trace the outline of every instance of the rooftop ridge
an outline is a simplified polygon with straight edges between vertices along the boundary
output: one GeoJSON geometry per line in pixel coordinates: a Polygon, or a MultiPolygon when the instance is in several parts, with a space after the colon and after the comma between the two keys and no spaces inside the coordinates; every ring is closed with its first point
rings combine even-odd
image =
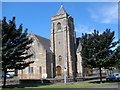
{"type": "Polygon", "coordinates": [[[50,47],[50,40],[41,36],[37,35],[32,33],[38,40],[48,52],[51,52],[50,47]]]}
{"type": "Polygon", "coordinates": [[[42,38],[50,41],[50,39],[40,36],[36,34],[34,34],[34,35],[42,38]]]}

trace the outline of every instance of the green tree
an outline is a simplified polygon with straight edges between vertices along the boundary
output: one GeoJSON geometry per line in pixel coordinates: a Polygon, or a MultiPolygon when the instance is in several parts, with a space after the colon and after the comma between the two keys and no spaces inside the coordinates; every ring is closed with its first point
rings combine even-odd
{"type": "MultiPolygon", "coordinates": [[[[119,47],[118,45],[114,51],[114,54],[112,55],[110,59],[114,60],[116,63],[112,66],[115,67],[120,70],[120,44],[119,47]]],[[[118,44],[120,42],[119,40],[118,44]]]]}
{"type": "Polygon", "coordinates": [[[120,44],[116,49],[116,53],[115,51],[116,55],[115,54],[117,62],[116,64],[118,69],[120,70],[120,44]]]}
{"type": "Polygon", "coordinates": [[[32,63],[35,61],[28,61],[27,58],[29,58],[33,55],[32,54],[28,55],[27,52],[27,51],[31,46],[29,45],[33,42],[32,38],[28,38],[27,29],[24,31],[23,32],[22,23],[17,30],[15,22],[15,18],[14,16],[12,20],[9,20],[9,23],[7,23],[6,18],[5,16],[2,21],[2,62],[1,60],[2,66],[2,71],[3,71],[5,76],[4,79],[4,83],[3,87],[5,87],[6,83],[6,77],[7,69],[15,69],[20,70],[18,69],[23,69],[28,66],[30,66],[28,65],[32,63]]]}
{"type": "Polygon", "coordinates": [[[83,66],[85,67],[94,68],[98,68],[100,73],[100,82],[102,82],[102,72],[101,72],[102,70],[100,69],[110,67],[117,62],[115,61],[114,61],[111,59],[110,59],[114,52],[115,51],[111,49],[116,46],[118,42],[113,42],[114,38],[114,32],[110,32],[110,29],[106,29],[106,32],[105,30],[102,34],[98,34],[100,33],[96,30],[93,30],[95,31],[91,34],[82,34],[82,36],[80,40],[80,41],[82,48],[81,54],[82,56],[83,62],[83,66]]]}

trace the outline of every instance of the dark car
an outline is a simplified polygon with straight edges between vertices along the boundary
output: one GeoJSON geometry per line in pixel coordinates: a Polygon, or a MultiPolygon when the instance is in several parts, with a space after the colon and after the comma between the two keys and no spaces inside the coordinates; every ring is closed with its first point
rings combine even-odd
{"type": "Polygon", "coordinates": [[[112,74],[106,77],[106,81],[119,81],[120,79],[120,73],[112,73],[112,74]]]}
{"type": "MultiPolygon", "coordinates": [[[[13,75],[7,73],[6,76],[6,78],[13,78],[13,75]]],[[[3,77],[6,75],[2,74],[0,76],[1,78],[5,78],[3,77]]]]}

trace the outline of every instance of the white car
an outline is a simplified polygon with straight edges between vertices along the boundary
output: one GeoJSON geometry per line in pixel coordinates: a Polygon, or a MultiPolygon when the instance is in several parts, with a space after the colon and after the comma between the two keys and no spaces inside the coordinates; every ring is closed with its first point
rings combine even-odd
{"type": "MultiPolygon", "coordinates": [[[[13,75],[7,73],[6,76],[6,78],[13,78],[13,75]]],[[[3,77],[6,75],[2,74],[0,76],[1,78],[5,78],[3,77]]]]}
{"type": "Polygon", "coordinates": [[[112,73],[112,74],[106,77],[106,81],[119,81],[120,79],[120,73],[112,73]]]}

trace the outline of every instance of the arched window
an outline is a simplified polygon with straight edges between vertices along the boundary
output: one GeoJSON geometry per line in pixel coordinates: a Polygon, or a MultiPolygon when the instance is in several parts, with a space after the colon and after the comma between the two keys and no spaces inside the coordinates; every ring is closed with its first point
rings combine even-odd
{"type": "Polygon", "coordinates": [[[42,67],[40,65],[39,70],[39,72],[42,73],[42,67]]]}
{"type": "Polygon", "coordinates": [[[61,66],[62,62],[62,56],[60,54],[59,59],[59,63],[61,66]]]}
{"type": "Polygon", "coordinates": [[[33,67],[28,67],[28,73],[33,73],[34,72],[33,67]]]}
{"type": "Polygon", "coordinates": [[[57,30],[61,29],[61,23],[58,23],[57,26],[57,30]]]}

